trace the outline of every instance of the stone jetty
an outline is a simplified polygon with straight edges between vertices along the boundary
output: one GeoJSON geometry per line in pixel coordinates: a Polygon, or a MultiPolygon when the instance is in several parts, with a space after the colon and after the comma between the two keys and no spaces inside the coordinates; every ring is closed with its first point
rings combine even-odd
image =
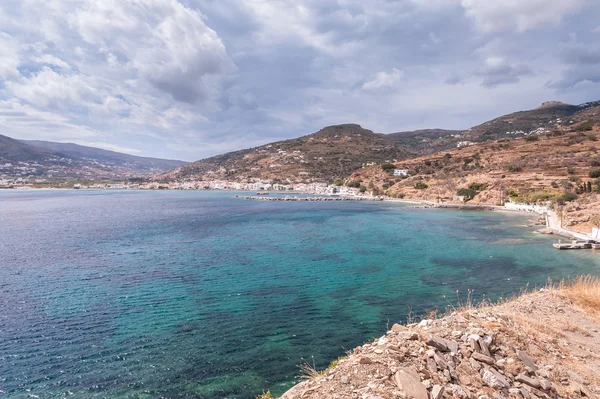
{"type": "Polygon", "coordinates": [[[341,197],[298,197],[296,196],[292,197],[288,196],[282,197],[251,196],[243,196],[235,195],[235,198],[239,198],[247,200],[275,201],[298,201],[311,202],[328,201],[326,202],[335,201],[382,201],[385,200],[381,197],[351,197],[347,196],[341,197]]]}

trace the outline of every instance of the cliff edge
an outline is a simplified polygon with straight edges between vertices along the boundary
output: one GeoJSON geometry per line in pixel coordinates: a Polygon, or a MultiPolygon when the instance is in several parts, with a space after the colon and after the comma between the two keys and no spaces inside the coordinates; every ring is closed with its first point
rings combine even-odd
{"type": "Polygon", "coordinates": [[[376,399],[509,398],[521,399],[552,398],[600,398],[600,282],[597,278],[585,277],[572,284],[548,288],[495,305],[457,310],[442,318],[423,320],[419,323],[403,326],[396,324],[386,335],[355,349],[321,373],[313,372],[311,378],[297,385],[284,394],[280,399],[330,399],[341,398],[376,399]]]}

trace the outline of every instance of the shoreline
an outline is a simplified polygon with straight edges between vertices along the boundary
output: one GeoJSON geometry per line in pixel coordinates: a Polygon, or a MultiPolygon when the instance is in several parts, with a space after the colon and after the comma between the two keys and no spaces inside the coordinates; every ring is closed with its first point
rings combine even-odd
{"type": "MultiPolygon", "coordinates": [[[[587,240],[594,240],[598,241],[598,238],[594,238],[589,234],[574,231],[561,226],[555,211],[547,210],[543,212],[519,209],[510,209],[503,206],[477,204],[441,203],[418,199],[409,199],[378,197],[354,195],[319,194],[319,193],[296,191],[274,191],[271,193],[282,195],[307,195],[324,196],[311,200],[302,200],[306,202],[331,201],[357,201],[384,202],[417,205],[411,208],[418,209],[439,209],[462,210],[482,211],[515,213],[520,214],[531,214],[545,217],[546,221],[546,229],[551,233],[546,233],[570,239],[587,240]]],[[[205,190],[168,190],[129,188],[124,189],[100,188],[84,188],[80,189],[70,188],[46,187],[33,187],[19,188],[13,187],[11,188],[2,188],[0,191],[101,191],[211,191],[234,192],[244,193],[249,191],[227,190],[228,189],[220,190],[213,189],[205,190]]],[[[270,201],[300,201],[300,199],[287,197],[262,197],[247,195],[236,195],[239,199],[270,201]]]]}

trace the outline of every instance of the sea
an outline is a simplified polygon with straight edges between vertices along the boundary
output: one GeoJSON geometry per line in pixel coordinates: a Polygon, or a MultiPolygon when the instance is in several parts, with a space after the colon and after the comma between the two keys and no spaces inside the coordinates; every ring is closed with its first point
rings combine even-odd
{"type": "Polygon", "coordinates": [[[384,334],[394,323],[418,320],[434,310],[443,313],[472,301],[497,300],[542,287],[549,282],[587,273],[600,275],[600,255],[591,251],[557,251],[550,246],[557,238],[536,234],[529,215],[494,212],[413,208],[410,204],[383,202],[286,202],[252,201],[235,198],[233,192],[203,191],[118,191],[48,190],[0,191],[0,398],[253,398],[268,390],[276,397],[299,381],[301,363],[320,369],[353,348],[384,334]]]}

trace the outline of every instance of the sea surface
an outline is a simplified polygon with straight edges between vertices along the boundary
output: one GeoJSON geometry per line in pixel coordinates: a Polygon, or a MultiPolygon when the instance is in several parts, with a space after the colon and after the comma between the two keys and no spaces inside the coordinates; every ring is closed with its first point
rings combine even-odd
{"type": "Polygon", "coordinates": [[[382,335],[394,323],[421,316],[426,309],[444,309],[464,301],[470,289],[474,299],[508,297],[525,288],[583,273],[600,274],[600,255],[587,251],[558,251],[550,247],[555,238],[535,234],[527,216],[504,213],[410,208],[405,204],[365,202],[272,202],[235,199],[232,192],[53,191],[1,191],[0,202],[0,398],[252,398],[268,389],[279,395],[294,383],[303,359],[321,369],[349,349],[382,335]]]}

